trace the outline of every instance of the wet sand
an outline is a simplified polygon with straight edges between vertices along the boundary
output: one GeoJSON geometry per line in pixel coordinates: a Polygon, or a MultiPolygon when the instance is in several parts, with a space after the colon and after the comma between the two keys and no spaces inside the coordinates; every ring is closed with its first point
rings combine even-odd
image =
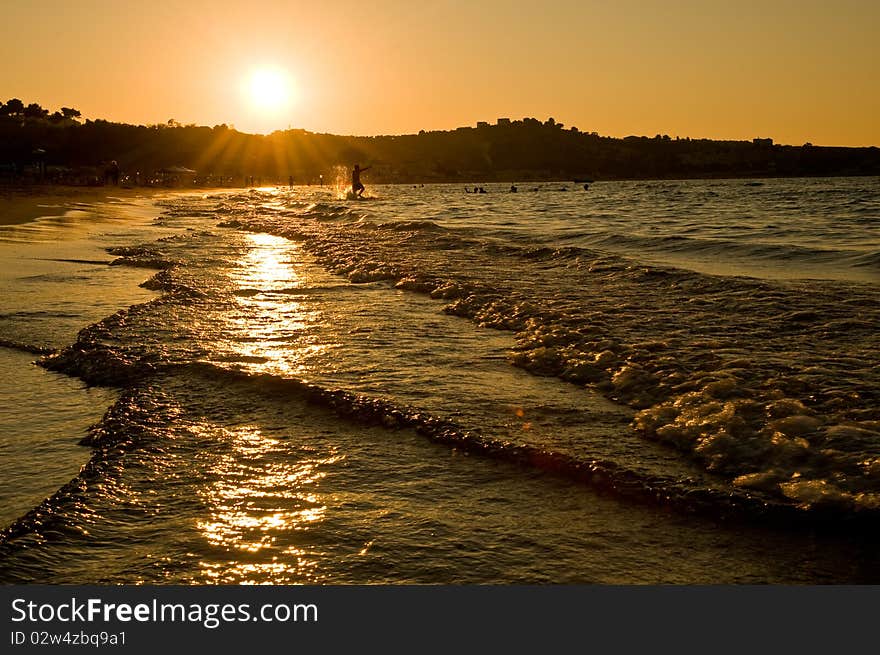
{"type": "Polygon", "coordinates": [[[27,223],[42,217],[63,216],[66,212],[76,209],[83,203],[129,201],[135,198],[148,197],[182,190],[159,187],[142,187],[126,188],[111,186],[88,187],[78,186],[33,185],[26,186],[0,187],[0,225],[10,225],[27,223]]]}

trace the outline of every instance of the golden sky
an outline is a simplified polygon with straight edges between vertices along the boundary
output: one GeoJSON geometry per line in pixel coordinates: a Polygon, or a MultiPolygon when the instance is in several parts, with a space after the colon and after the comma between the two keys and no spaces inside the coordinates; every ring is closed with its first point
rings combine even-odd
{"type": "Polygon", "coordinates": [[[212,125],[226,122],[241,130],[263,132],[290,127],[341,134],[397,134],[453,128],[499,117],[552,117],[566,125],[611,136],[668,134],[672,136],[742,139],[770,137],[783,144],[880,145],[880,0],[813,1],[561,0],[552,3],[371,0],[367,2],[213,0],[209,2],[52,0],[31,3],[0,0],[4,25],[0,33],[0,100],[16,97],[54,110],[63,105],[80,109],[86,117],[145,124],[168,121],[212,125]],[[278,70],[290,83],[289,103],[258,105],[248,90],[248,80],[257,70],[278,70]]]}

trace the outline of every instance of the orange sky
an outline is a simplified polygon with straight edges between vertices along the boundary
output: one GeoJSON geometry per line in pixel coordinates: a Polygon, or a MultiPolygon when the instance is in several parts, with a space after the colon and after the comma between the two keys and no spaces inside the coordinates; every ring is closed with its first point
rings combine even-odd
{"type": "Polygon", "coordinates": [[[447,129],[500,117],[552,117],[568,126],[612,136],[668,134],[674,136],[743,139],[770,137],[783,144],[880,145],[880,4],[877,0],[729,2],[679,0],[559,1],[553,3],[428,1],[255,2],[216,0],[208,2],[44,0],[38,3],[3,3],[4,30],[0,39],[0,100],[17,97],[53,110],[63,105],[79,108],[86,117],[137,123],[180,122],[210,125],[226,122],[244,131],[264,132],[291,126],[313,131],[363,135],[412,133],[422,129],[447,129]],[[253,106],[242,87],[253,70],[269,66],[285,71],[295,85],[291,104],[282,112],[253,106]]]}

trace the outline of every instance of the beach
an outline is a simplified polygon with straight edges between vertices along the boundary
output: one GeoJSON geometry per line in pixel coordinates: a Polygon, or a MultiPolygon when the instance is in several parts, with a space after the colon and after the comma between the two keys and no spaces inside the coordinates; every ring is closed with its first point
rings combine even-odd
{"type": "Polygon", "coordinates": [[[62,216],[69,211],[75,210],[84,204],[120,202],[149,197],[169,190],[148,187],[126,188],[111,186],[84,187],[78,186],[44,185],[33,185],[29,186],[0,186],[0,225],[10,225],[30,222],[37,218],[44,217],[62,216]]]}
{"type": "Polygon", "coordinates": [[[27,409],[12,418],[19,431],[0,456],[31,463],[17,489],[4,490],[11,511],[0,541],[0,579],[6,582],[127,583],[397,583],[869,583],[880,578],[874,531],[878,509],[877,320],[880,243],[876,178],[599,182],[586,191],[547,183],[513,194],[496,184],[477,197],[455,185],[371,186],[364,201],[346,200],[344,187],[298,187],[189,192],[93,203],[85,214],[5,227],[4,295],[11,300],[0,319],[10,398],[25,408],[42,394],[75,411],[58,416],[57,442],[29,451],[28,442],[50,431],[51,407],[28,430],[27,409]],[[30,484],[53,447],[77,469],[52,494],[34,500],[48,485],[30,484]],[[15,369],[32,361],[28,385],[15,384],[15,369]]]}

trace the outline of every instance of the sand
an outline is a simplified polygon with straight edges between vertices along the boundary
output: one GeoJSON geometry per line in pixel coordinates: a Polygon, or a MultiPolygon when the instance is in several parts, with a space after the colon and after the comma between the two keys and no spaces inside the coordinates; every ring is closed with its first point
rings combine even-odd
{"type": "Polygon", "coordinates": [[[32,186],[0,187],[0,225],[9,225],[27,223],[42,217],[62,216],[70,210],[77,209],[81,203],[87,203],[123,201],[173,192],[171,189],[146,187],[126,188],[110,186],[92,187],[41,185],[32,186]]]}

